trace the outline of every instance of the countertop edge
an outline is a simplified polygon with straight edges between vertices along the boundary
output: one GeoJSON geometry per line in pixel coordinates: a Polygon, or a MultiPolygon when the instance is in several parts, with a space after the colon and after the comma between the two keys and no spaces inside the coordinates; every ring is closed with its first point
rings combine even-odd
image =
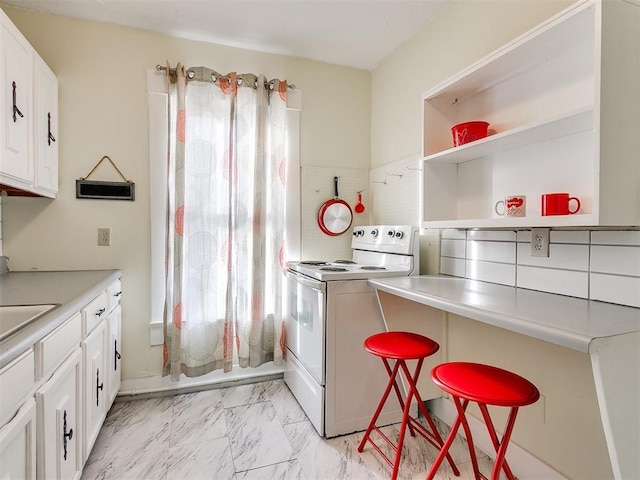
{"type": "Polygon", "coordinates": [[[393,279],[385,278],[367,280],[370,285],[378,290],[441,310],[469,318],[498,327],[585,353],[592,353],[594,341],[608,336],[598,337],[586,335],[576,332],[541,324],[529,319],[524,319],[492,310],[484,309],[465,303],[459,302],[440,296],[433,292],[415,290],[401,286],[393,285],[393,279]]]}
{"type": "MultiPolygon", "coordinates": [[[[17,332],[0,343],[0,370],[6,366],[21,354],[31,348],[40,340],[57,328],[104,290],[123,276],[123,272],[118,269],[108,270],[95,270],[77,271],[78,273],[95,272],[103,272],[105,277],[95,283],[88,284],[84,290],[75,292],[71,298],[63,302],[57,307],[48,312],[32,324],[17,332]]],[[[26,273],[28,272],[11,272],[6,275],[26,273]]],[[[57,272],[41,272],[49,274],[57,272]]],[[[70,272],[64,271],[65,275],[70,272]]]]}

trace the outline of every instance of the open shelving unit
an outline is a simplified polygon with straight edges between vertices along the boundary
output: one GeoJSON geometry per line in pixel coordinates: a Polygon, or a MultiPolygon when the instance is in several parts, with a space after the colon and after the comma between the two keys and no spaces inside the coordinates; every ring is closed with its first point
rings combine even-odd
{"type": "Polygon", "coordinates": [[[503,228],[543,226],[640,226],[640,21],[640,4],[619,0],[586,0],[577,3],[423,94],[422,226],[426,228],[503,228]],[[578,214],[550,217],[541,215],[541,194],[565,191],[580,198],[582,206],[578,214]],[[490,135],[486,138],[453,148],[451,126],[471,120],[483,120],[490,123],[490,135]],[[510,194],[527,196],[526,217],[518,218],[499,217],[494,210],[494,204],[510,194]]]}

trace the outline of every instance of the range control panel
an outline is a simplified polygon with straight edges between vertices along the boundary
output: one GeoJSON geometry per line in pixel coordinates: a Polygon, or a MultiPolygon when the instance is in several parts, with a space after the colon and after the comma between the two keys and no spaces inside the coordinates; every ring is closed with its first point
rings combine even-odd
{"type": "Polygon", "coordinates": [[[354,249],[388,253],[408,254],[412,254],[418,242],[418,228],[408,225],[375,225],[373,226],[359,226],[354,228],[351,246],[354,249]]]}

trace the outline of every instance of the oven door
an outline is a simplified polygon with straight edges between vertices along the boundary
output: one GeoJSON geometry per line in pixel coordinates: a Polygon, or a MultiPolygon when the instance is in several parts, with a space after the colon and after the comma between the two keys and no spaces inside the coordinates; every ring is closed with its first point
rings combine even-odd
{"type": "Polygon", "coordinates": [[[325,335],[325,306],[326,284],[297,273],[287,270],[287,301],[286,324],[286,341],[287,347],[320,385],[324,385],[325,381],[324,367],[325,363],[325,351],[324,347],[325,335]]]}

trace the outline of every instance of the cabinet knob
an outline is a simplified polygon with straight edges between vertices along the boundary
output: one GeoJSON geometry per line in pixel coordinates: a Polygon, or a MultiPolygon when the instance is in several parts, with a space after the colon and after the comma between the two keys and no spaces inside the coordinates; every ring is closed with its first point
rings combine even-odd
{"type": "Polygon", "coordinates": [[[12,82],[13,92],[13,120],[15,124],[17,121],[17,116],[24,117],[22,113],[19,109],[16,103],[16,94],[17,86],[15,81],[12,82]]]}
{"type": "Polygon", "coordinates": [[[67,412],[65,409],[63,416],[63,441],[64,459],[66,462],[67,458],[67,444],[73,437],[73,430],[71,427],[68,431],[67,428],[67,412]]]}

